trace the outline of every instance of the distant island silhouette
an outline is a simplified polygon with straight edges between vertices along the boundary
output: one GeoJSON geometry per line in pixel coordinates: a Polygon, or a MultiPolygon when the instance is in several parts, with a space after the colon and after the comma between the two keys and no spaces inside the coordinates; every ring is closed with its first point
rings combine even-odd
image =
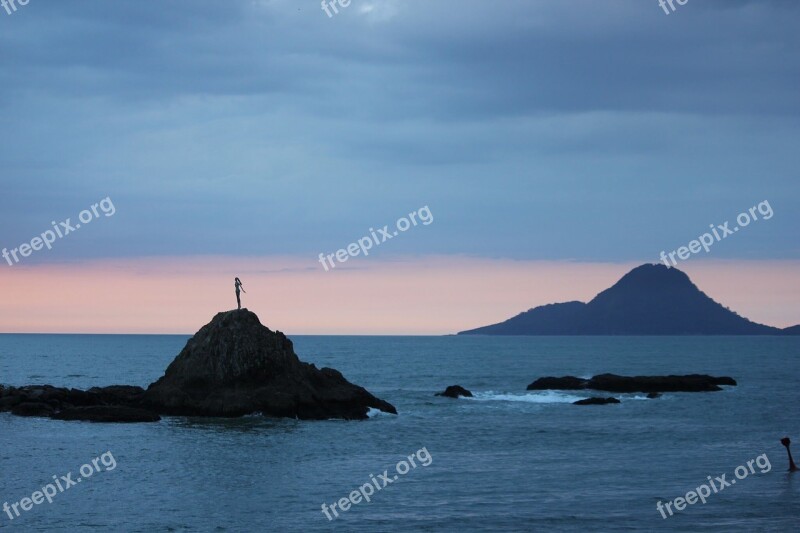
{"type": "Polygon", "coordinates": [[[800,325],[782,329],[752,322],[716,302],[700,290],[683,271],[660,264],[645,264],[633,269],[610,288],[603,291],[588,303],[576,301],[545,305],[531,309],[503,322],[460,332],[457,335],[691,335],[800,335],[800,325]]]}

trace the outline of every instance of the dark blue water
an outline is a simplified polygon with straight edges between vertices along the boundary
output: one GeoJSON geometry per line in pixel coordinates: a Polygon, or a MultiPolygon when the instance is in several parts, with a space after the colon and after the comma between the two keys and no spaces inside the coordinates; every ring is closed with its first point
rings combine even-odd
{"type": "MultiPolygon", "coordinates": [[[[91,477],[11,520],[1,512],[0,528],[22,531],[550,531],[796,531],[800,512],[800,474],[789,475],[780,436],[794,436],[800,456],[799,339],[719,337],[599,337],[495,338],[473,337],[298,337],[293,338],[300,359],[341,370],[347,378],[397,406],[400,416],[378,414],[365,422],[273,420],[254,417],[232,420],[167,418],[157,424],[109,425],[22,418],[0,413],[0,504],[18,502],[49,482],[110,451],[117,465],[113,470],[98,469],[91,477]],[[541,375],[590,375],[604,372],[627,374],[705,373],[734,376],[740,386],[717,393],[669,394],[652,401],[640,395],[621,395],[621,405],[580,407],[569,403],[584,394],[526,393],[526,385],[541,375]],[[755,467],[755,473],[664,520],[657,510],[657,501],[667,502],[724,473],[731,480],[735,468],[765,453],[772,469],[755,467]],[[432,457],[429,466],[418,466],[330,522],[321,511],[385,471],[396,475],[395,464],[424,447],[432,457]],[[449,384],[461,384],[476,393],[476,399],[451,400],[432,396],[449,384]]],[[[179,336],[0,335],[0,383],[15,385],[42,383],[83,388],[97,385],[132,384],[144,386],[157,379],[188,338],[179,336]]]]}

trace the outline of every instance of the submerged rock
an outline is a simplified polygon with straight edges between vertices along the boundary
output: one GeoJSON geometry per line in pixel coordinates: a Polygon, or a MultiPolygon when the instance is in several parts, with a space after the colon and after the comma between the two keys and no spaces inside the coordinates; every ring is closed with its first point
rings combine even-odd
{"type": "Polygon", "coordinates": [[[606,398],[598,397],[593,397],[584,399],[573,402],[574,405],[598,405],[613,404],[617,404],[622,403],[618,399],[611,397],[606,398]]]}
{"type": "Polygon", "coordinates": [[[464,388],[459,385],[452,385],[454,386],[449,386],[442,392],[436,394],[436,396],[442,396],[452,398],[457,398],[461,396],[468,397],[473,397],[473,394],[468,390],[464,388]]]}
{"type": "Polygon", "coordinates": [[[257,316],[246,309],[220,313],[194,335],[167,369],[164,376],[148,387],[143,399],[143,405],[162,414],[234,417],[254,413],[270,416],[306,419],[366,419],[369,407],[395,414],[397,410],[388,403],[375,397],[363,388],[348,382],[339,371],[329,368],[318,369],[313,365],[301,362],[293,350],[292,342],[281,332],[274,332],[261,324],[257,316]]]}
{"type": "Polygon", "coordinates": [[[647,393],[670,392],[709,392],[722,390],[721,385],[737,385],[736,381],[729,377],[716,377],[705,375],[638,376],[632,377],[609,374],[602,374],[589,379],[577,378],[573,376],[540,378],[528,385],[527,390],[597,390],[622,393],[629,393],[640,392],[647,393]]]}

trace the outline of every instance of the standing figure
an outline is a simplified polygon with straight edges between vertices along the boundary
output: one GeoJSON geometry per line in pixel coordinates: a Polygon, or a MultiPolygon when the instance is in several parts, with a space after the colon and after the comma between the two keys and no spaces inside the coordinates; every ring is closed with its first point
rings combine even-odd
{"type": "Polygon", "coordinates": [[[239,278],[237,276],[235,279],[235,287],[237,302],[238,310],[242,310],[241,309],[240,288],[242,290],[241,291],[246,293],[246,291],[244,291],[243,286],[239,278]]]}
{"type": "Polygon", "coordinates": [[[781,444],[786,447],[789,459],[789,471],[794,472],[799,470],[793,460],[789,446],[790,446],[790,440],[787,436],[781,440],[781,444]]]}

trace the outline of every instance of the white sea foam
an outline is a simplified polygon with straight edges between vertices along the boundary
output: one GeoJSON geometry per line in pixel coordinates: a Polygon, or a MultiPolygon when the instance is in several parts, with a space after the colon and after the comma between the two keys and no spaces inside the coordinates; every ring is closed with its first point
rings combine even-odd
{"type": "Polygon", "coordinates": [[[572,403],[585,397],[559,391],[535,391],[524,393],[513,393],[489,391],[484,392],[475,392],[472,398],[467,397],[462,399],[477,401],[503,401],[514,402],[537,403],[572,403]]]}
{"type": "Polygon", "coordinates": [[[547,391],[530,391],[526,393],[515,393],[488,391],[480,392],[474,392],[474,397],[462,397],[461,399],[476,401],[499,401],[533,403],[571,403],[594,396],[612,396],[616,397],[622,401],[631,400],[649,400],[645,395],[631,395],[598,391],[583,391],[587,394],[578,396],[571,391],[561,391],[549,390],[547,391]]]}

